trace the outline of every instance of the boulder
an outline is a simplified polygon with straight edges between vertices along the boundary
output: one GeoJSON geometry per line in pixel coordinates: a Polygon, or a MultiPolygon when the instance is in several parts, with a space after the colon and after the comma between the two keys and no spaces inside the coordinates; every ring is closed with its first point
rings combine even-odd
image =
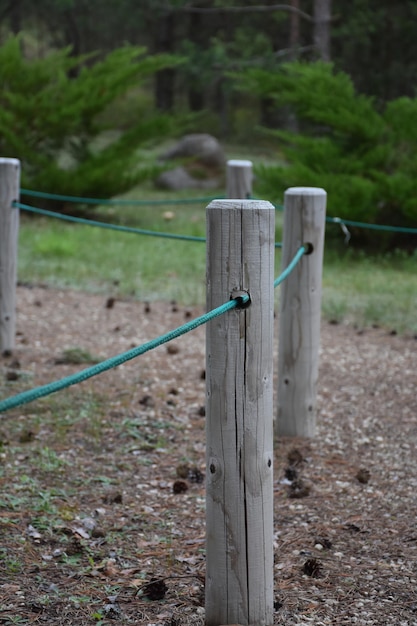
{"type": "Polygon", "coordinates": [[[160,160],[165,161],[180,159],[186,160],[186,162],[162,173],[156,180],[156,187],[175,191],[185,189],[214,189],[222,186],[226,159],[222,148],[216,138],[206,133],[187,134],[171,148],[161,155],[160,160]]]}
{"type": "Polygon", "coordinates": [[[156,181],[156,186],[161,189],[177,191],[185,189],[215,189],[220,185],[219,180],[214,178],[206,179],[193,178],[184,167],[180,166],[166,171],[159,175],[156,181]]]}
{"type": "Polygon", "coordinates": [[[183,137],[171,148],[164,153],[161,157],[162,160],[169,160],[177,158],[191,158],[197,161],[202,165],[212,168],[223,168],[225,165],[225,157],[224,152],[220,144],[216,138],[209,134],[204,133],[188,134],[183,137]]]}

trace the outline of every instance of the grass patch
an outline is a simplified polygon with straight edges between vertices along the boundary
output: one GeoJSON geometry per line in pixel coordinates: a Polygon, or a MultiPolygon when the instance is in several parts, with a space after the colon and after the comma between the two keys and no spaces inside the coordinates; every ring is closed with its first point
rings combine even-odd
{"type": "Polygon", "coordinates": [[[90,352],[78,347],[72,347],[74,348],[69,348],[63,351],[61,355],[55,359],[55,364],[68,364],[72,365],[89,364],[95,364],[100,362],[99,358],[92,355],[90,352]]]}
{"type": "MultiPolygon", "coordinates": [[[[62,288],[70,288],[122,297],[133,297],[142,301],[175,300],[185,305],[203,304],[205,300],[205,243],[176,240],[119,232],[46,218],[32,218],[23,213],[20,232],[19,255],[19,278],[21,282],[42,283],[62,288]]],[[[383,255],[367,255],[350,247],[346,248],[332,238],[326,245],[323,280],[323,314],[325,319],[337,322],[347,321],[360,326],[380,325],[404,333],[417,333],[414,311],[417,303],[417,276],[415,272],[416,256],[400,251],[383,255]]],[[[111,206],[97,207],[96,216],[104,221],[153,231],[205,237],[205,208],[208,201],[187,203],[200,195],[194,190],[177,194],[156,190],[148,184],[130,193],[130,198],[149,202],[139,206],[111,206]],[[167,201],[166,205],[152,204],[162,200],[167,201]]],[[[276,241],[282,240],[282,211],[276,211],[276,241]]],[[[277,249],[275,276],[280,272],[280,253],[277,249]]],[[[225,190],[217,190],[212,196],[222,197],[225,190]]]]}
{"type": "Polygon", "coordinates": [[[330,248],[326,249],[323,276],[323,312],[325,319],[338,322],[347,321],[360,326],[381,326],[402,333],[417,334],[417,323],[414,312],[417,304],[417,276],[415,270],[417,255],[408,255],[400,251],[378,256],[368,256],[361,252],[350,250],[340,252],[330,248]]]}
{"type": "MultiPolygon", "coordinates": [[[[175,299],[186,304],[195,304],[204,300],[205,284],[205,247],[203,243],[177,240],[119,232],[44,218],[34,219],[23,215],[19,246],[19,279],[24,282],[43,283],[59,287],[68,287],[98,293],[110,293],[121,296],[131,296],[144,300],[175,299]]],[[[175,233],[200,237],[205,235],[205,204],[127,207],[104,207],[99,216],[109,222],[160,232],[175,233]],[[173,215],[166,219],[164,215],[168,209],[173,215]]]]}

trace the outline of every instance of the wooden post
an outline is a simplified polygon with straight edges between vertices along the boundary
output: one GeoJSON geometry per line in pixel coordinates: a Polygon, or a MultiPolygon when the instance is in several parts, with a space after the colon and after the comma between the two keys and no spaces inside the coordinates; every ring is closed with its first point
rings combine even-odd
{"type": "Polygon", "coordinates": [[[19,200],[20,188],[20,161],[12,158],[0,158],[0,350],[3,355],[10,355],[13,351],[15,344],[15,319],[16,297],[17,267],[18,234],[19,226],[19,209],[13,207],[12,203],[19,200]]]}
{"type": "Polygon", "coordinates": [[[228,160],[227,163],[226,177],[227,187],[227,198],[236,199],[249,199],[252,195],[252,183],[253,179],[252,162],[247,160],[228,160]]]}
{"type": "Polygon", "coordinates": [[[273,385],[272,377],[273,349],[274,206],[262,200],[214,200],[207,208],[207,308],[211,310],[243,292],[250,294],[250,305],[246,308],[234,309],[210,322],[207,327],[206,374],[207,391],[206,428],[207,453],[206,538],[206,625],[233,624],[268,626],[273,623],[273,385]]]}
{"type": "Polygon", "coordinates": [[[311,253],[304,256],[294,270],[282,284],[280,299],[278,359],[278,413],[276,425],[277,435],[311,437],[315,436],[316,420],[316,394],[317,390],[320,334],[322,269],[325,226],[326,202],[326,192],[319,188],[289,188],[285,193],[282,262],[282,269],[286,267],[302,244],[311,244],[311,253]]]}

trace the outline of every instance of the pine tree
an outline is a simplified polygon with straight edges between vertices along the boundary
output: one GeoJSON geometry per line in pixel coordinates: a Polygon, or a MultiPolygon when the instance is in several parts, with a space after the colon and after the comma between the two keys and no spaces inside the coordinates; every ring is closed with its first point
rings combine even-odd
{"type": "MultiPolygon", "coordinates": [[[[258,168],[258,193],[267,198],[280,201],[286,188],[293,186],[310,186],[323,187],[328,193],[328,211],[330,215],[352,220],[398,226],[413,226],[417,219],[417,181],[415,175],[417,164],[417,132],[415,126],[417,111],[417,99],[401,98],[390,102],[379,110],[372,98],[357,93],[349,76],[342,72],[335,72],[332,64],[295,62],[283,65],[275,72],[249,70],[243,80],[243,88],[273,100],[277,109],[290,105],[297,117],[300,133],[283,130],[268,131],[278,142],[286,161],[281,167],[267,166],[258,168]]],[[[368,242],[375,238],[369,230],[361,233],[362,241],[368,242]]],[[[394,235],[383,237],[384,245],[398,241],[394,235]]]]}
{"type": "MultiPolygon", "coordinates": [[[[118,138],[98,150],[94,142],[109,125],[99,121],[103,113],[116,100],[138,86],[160,69],[176,63],[174,59],[165,55],[149,56],[144,48],[127,46],[114,51],[101,60],[95,60],[95,55],[76,57],[70,56],[70,49],[53,52],[44,59],[30,60],[24,58],[18,36],[9,39],[0,49],[0,154],[21,159],[22,165],[22,186],[43,191],[80,196],[109,197],[127,190],[149,172],[149,168],[141,168],[136,152],[143,142],[166,133],[170,126],[169,118],[149,112],[138,112],[138,120],[128,129],[119,129],[118,138]]],[[[117,120],[112,120],[113,127],[117,128],[117,120]]]]}

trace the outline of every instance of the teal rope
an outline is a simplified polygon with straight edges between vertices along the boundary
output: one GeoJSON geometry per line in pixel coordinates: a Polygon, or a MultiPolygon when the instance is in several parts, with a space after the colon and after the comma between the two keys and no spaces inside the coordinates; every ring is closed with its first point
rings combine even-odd
{"type": "Polygon", "coordinates": [[[376,224],[359,222],[336,217],[326,217],[326,221],[331,223],[342,224],[361,228],[385,231],[406,233],[413,234],[417,234],[417,228],[402,227],[398,227],[386,225],[380,225],[376,224]]]}
{"type": "MultiPolygon", "coordinates": [[[[159,337],[119,355],[110,358],[100,363],[59,380],[21,393],[4,400],[0,401],[0,413],[56,392],[75,384],[82,382],[94,376],[104,372],[174,339],[237,307],[248,302],[250,296],[244,295],[229,301],[207,313],[159,337]]],[[[306,247],[302,246],[284,271],[274,282],[274,287],[278,286],[292,271],[306,251],[306,247]]]]}
{"type": "Polygon", "coordinates": [[[174,200],[150,200],[106,199],[82,197],[58,194],[30,190],[21,188],[20,191],[22,195],[31,197],[49,199],[68,202],[97,205],[134,205],[141,206],[156,205],[193,204],[203,202],[208,202],[219,198],[219,196],[213,197],[203,197],[174,200]]]}
{"type": "Polygon", "coordinates": [[[287,267],[280,275],[280,276],[275,279],[274,284],[274,288],[281,284],[291,273],[294,269],[302,257],[307,251],[307,246],[301,246],[287,267]]]}
{"type": "MultiPolygon", "coordinates": [[[[131,205],[144,206],[191,204],[203,202],[208,202],[222,198],[218,196],[191,198],[172,200],[147,200],[105,199],[82,197],[50,193],[25,189],[21,187],[20,191],[22,195],[40,198],[57,200],[65,202],[100,205],[131,205]]],[[[340,218],[326,217],[326,222],[339,223],[343,223],[347,225],[370,229],[415,234],[417,234],[417,228],[399,227],[367,223],[348,220],[340,218]]],[[[285,207],[280,204],[274,204],[275,209],[281,210],[285,207]]],[[[141,233],[145,235],[151,233],[141,233]]]]}
{"type": "MultiPolygon", "coordinates": [[[[179,240],[199,242],[205,242],[206,238],[202,237],[163,232],[154,231],[118,225],[82,218],[59,213],[26,205],[15,201],[13,204],[14,207],[30,212],[71,222],[76,223],[99,227],[112,230],[150,236],[154,236],[179,240]]],[[[278,248],[282,247],[282,243],[275,243],[275,247],[278,248]]]]}
{"type": "Polygon", "coordinates": [[[40,398],[81,382],[110,369],[118,366],[138,356],[178,337],[200,326],[234,308],[238,305],[247,302],[250,297],[245,295],[232,300],[193,320],[159,337],[119,355],[110,358],[100,363],[85,369],[80,372],[67,376],[60,380],[26,391],[4,400],[0,401],[0,413],[40,398]]]}
{"type": "Polygon", "coordinates": [[[34,213],[56,218],[71,222],[78,223],[124,232],[126,232],[143,235],[155,236],[180,240],[204,242],[207,240],[204,237],[200,237],[188,235],[183,235],[172,233],[160,232],[111,224],[103,222],[76,217],[54,212],[48,210],[32,207],[18,202],[14,202],[14,207],[34,213]]]}
{"type": "MultiPolygon", "coordinates": [[[[328,223],[343,224],[350,226],[367,229],[371,229],[376,230],[402,233],[417,234],[417,228],[403,227],[399,227],[387,225],[383,225],[354,221],[342,218],[326,216],[326,220],[328,223]]],[[[274,204],[275,209],[280,210],[284,209],[283,205],[274,204]]]]}

